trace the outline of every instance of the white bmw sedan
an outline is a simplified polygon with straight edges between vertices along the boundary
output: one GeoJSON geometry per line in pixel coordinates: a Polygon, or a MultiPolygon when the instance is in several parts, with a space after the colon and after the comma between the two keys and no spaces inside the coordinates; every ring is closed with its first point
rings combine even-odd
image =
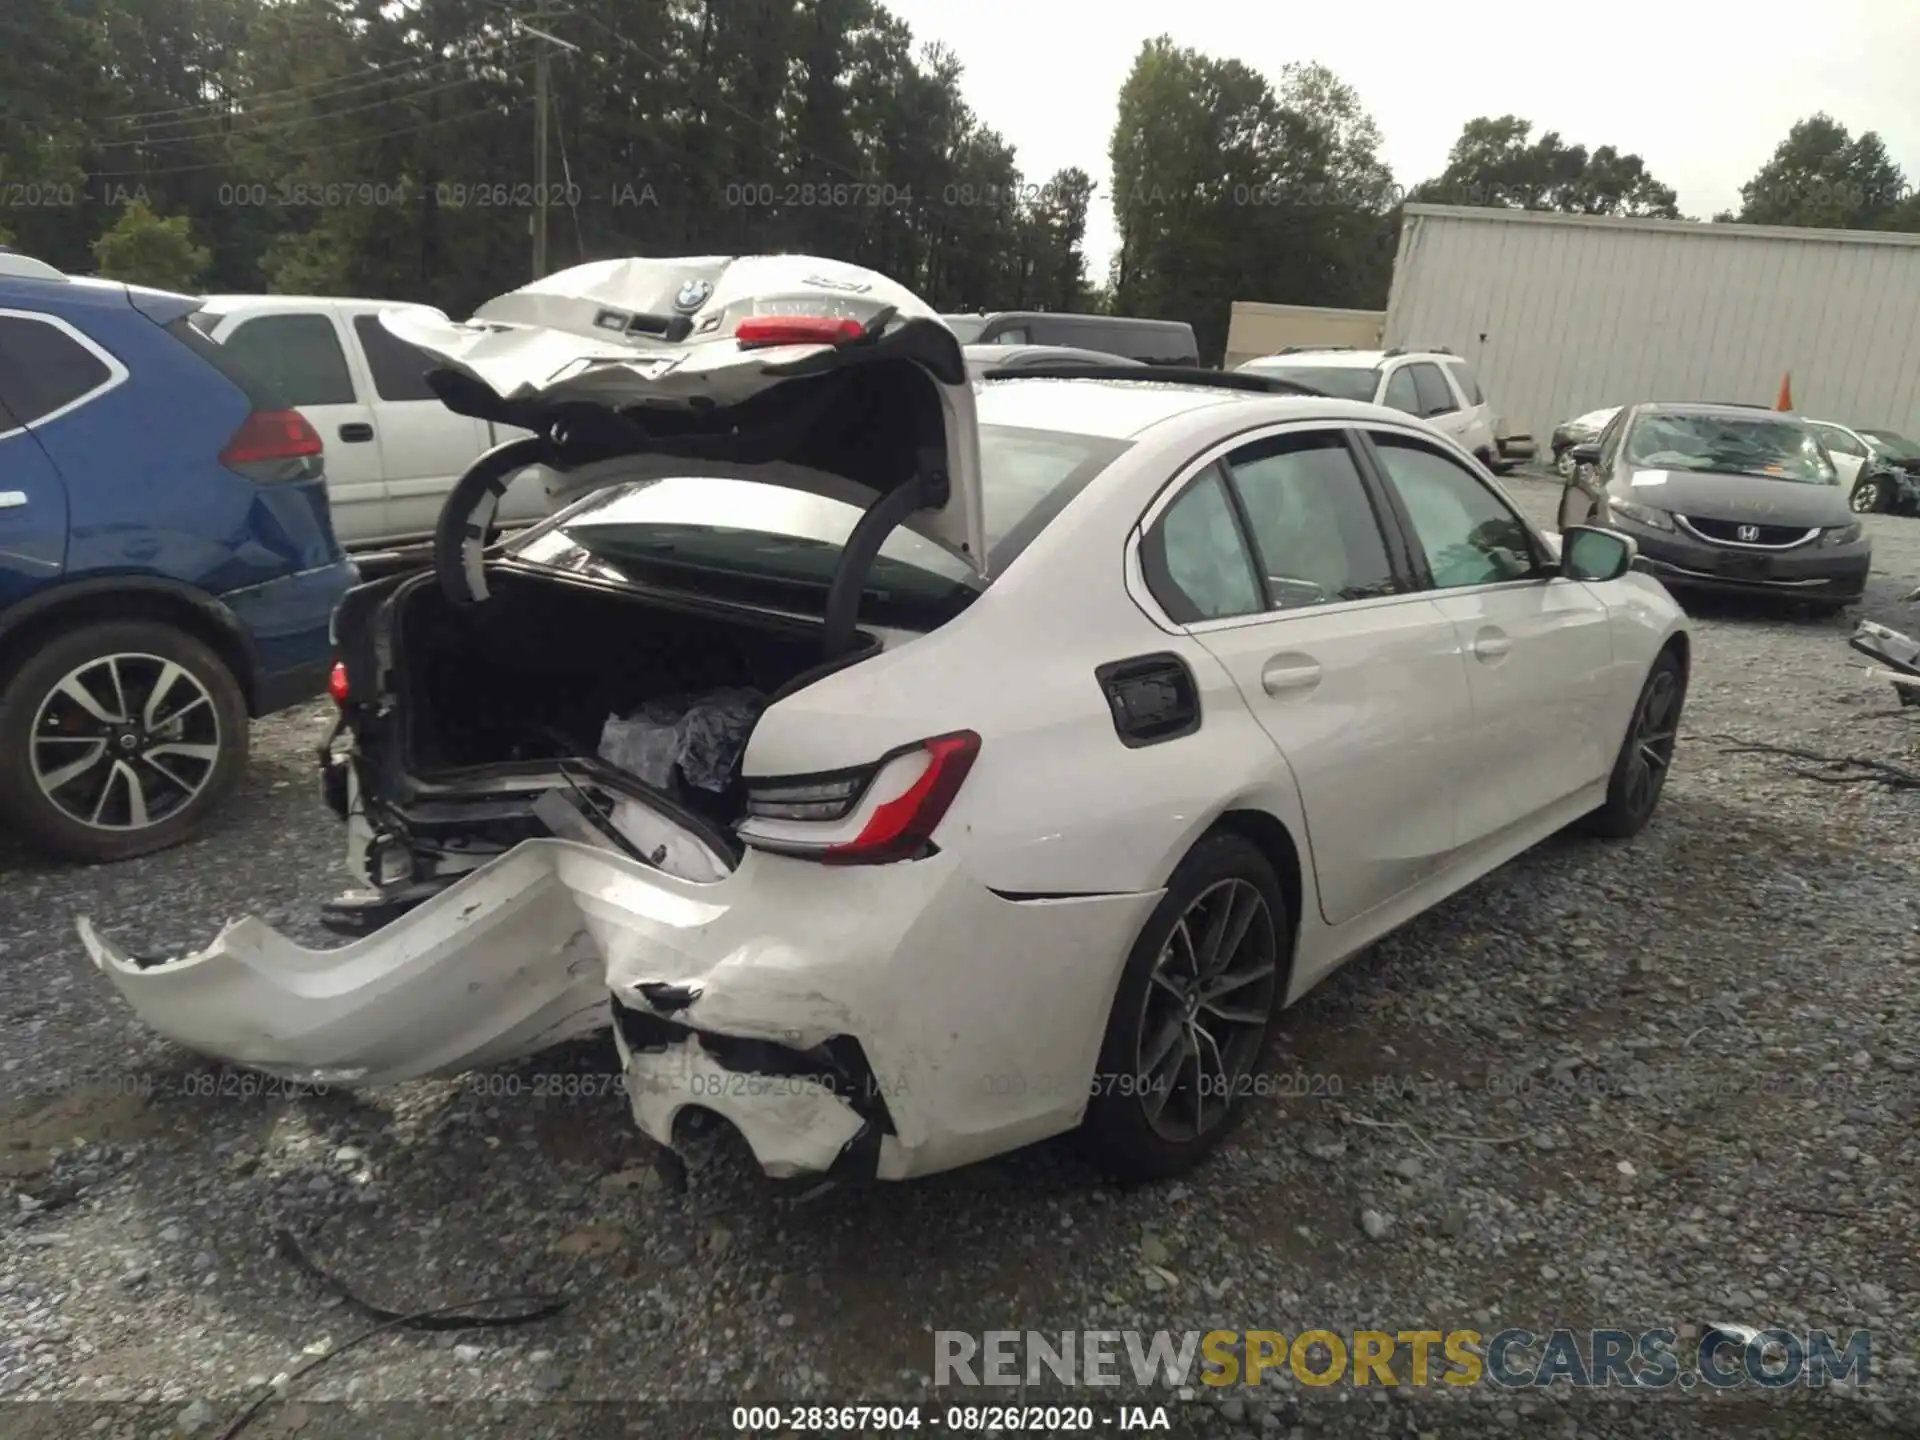
{"type": "MultiPolygon", "coordinates": [[[[1277,1012],[1370,942],[1570,823],[1625,838],[1649,823],[1671,762],[1691,658],[1687,620],[1623,537],[1595,528],[1540,534],[1464,450],[1395,410],[1292,393],[1240,376],[1132,369],[970,381],[950,331],[895,286],[865,323],[777,308],[723,325],[704,358],[516,387],[498,335],[407,333],[464,377],[447,402],[538,433],[563,401],[568,419],[476,466],[443,519],[438,569],[363,586],[339,613],[341,731],[324,773],[362,878],[361,938],[335,952],[304,951],[251,919],[177,961],[135,960],[81,922],[92,956],[149,1024],[190,1047],[292,1078],[373,1085],[498,1062],[607,1025],[609,1010],[635,1120],[666,1145],[691,1109],[734,1124],[770,1175],[901,1178],[939,1171],[1075,1128],[1117,1175],[1167,1176],[1200,1160],[1232,1123],[1277,1012]],[[532,459],[565,476],[554,517],[507,543],[488,544],[489,498],[532,459]]],[[[659,262],[658,292],[728,302],[727,261],[659,262]]]]}

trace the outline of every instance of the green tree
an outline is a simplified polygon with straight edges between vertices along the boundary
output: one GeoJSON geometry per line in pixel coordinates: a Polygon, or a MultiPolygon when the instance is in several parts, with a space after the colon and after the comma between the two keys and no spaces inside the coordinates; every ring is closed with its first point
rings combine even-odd
{"type": "MultiPolygon", "coordinates": [[[[547,44],[520,27],[508,0],[14,0],[0,11],[0,180],[35,183],[76,203],[0,215],[20,246],[71,269],[91,266],[91,245],[134,201],[189,225],[193,244],[206,246],[209,288],[381,295],[426,301],[459,312],[527,280],[532,258],[536,53],[547,44]]],[[[550,266],[613,255],[788,250],[832,255],[891,273],[941,306],[1089,305],[1082,258],[1091,180],[1075,169],[1026,185],[1013,149],[966,104],[959,63],[942,49],[917,47],[911,30],[875,0],[576,0],[538,24],[578,48],[552,50],[550,266]]]]}
{"type": "Polygon", "coordinates": [[[8,243],[66,269],[81,263],[91,232],[87,200],[87,158],[92,136],[106,110],[105,56],[98,40],[96,7],[91,0],[10,0],[0,11],[0,225],[14,237],[8,243]]]}
{"type": "Polygon", "coordinates": [[[110,229],[94,242],[92,247],[102,278],[172,290],[195,290],[205,276],[211,257],[208,249],[193,242],[189,218],[180,215],[163,220],[142,200],[129,205],[110,229]]]}
{"type": "Polygon", "coordinates": [[[1879,134],[1870,131],[1853,138],[1845,126],[1823,112],[1795,123],[1767,162],[1742,189],[1743,203],[1735,219],[1744,223],[1845,229],[1920,228],[1920,219],[1901,168],[1892,161],[1879,134]]]}
{"type": "Polygon", "coordinates": [[[1232,299],[1336,305],[1383,304],[1390,263],[1383,242],[1391,196],[1391,174],[1377,157],[1378,131],[1352,90],[1321,65],[1288,66],[1278,89],[1240,61],[1215,59],[1161,38],[1145,43],[1121,92],[1111,147],[1115,214],[1121,241],[1110,276],[1116,311],[1192,322],[1204,357],[1222,356],[1232,299]]]}
{"type": "Polygon", "coordinates": [[[1679,218],[1676,193],[1650,175],[1642,158],[1604,145],[1590,154],[1583,145],[1567,145],[1556,131],[1532,139],[1532,123],[1512,114],[1470,119],[1451,149],[1446,169],[1438,176],[1415,187],[1407,198],[1421,202],[1563,211],[1567,213],[1679,218]]]}

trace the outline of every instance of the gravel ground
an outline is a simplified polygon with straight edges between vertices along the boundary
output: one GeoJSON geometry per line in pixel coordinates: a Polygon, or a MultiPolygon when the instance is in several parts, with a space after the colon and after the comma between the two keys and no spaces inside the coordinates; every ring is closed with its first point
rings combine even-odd
{"type": "MultiPolygon", "coordinates": [[[[292,1385],[247,1434],[728,1433],[736,1400],[993,1402],[1009,1394],[932,1388],[933,1330],[1631,1328],[1719,1323],[1874,1331],[1871,1383],[1756,1404],[1695,1391],[1609,1401],[1595,1393],[1261,1388],[1156,1397],[1183,1434],[1898,1435],[1915,1423],[1920,1191],[1920,915],[1911,886],[1920,800],[1911,793],[1798,779],[1782,757],[1727,753],[1716,735],[1900,759],[1915,732],[1843,644],[1849,622],[1717,608],[1703,619],[1680,759],[1656,824],[1625,846],[1560,839],[1513,863],[1359,958],[1285,1017],[1272,1068],[1293,1094],[1262,1099],[1218,1159],[1184,1182],[1124,1191],[1101,1185],[1063,1141],[915,1185],[837,1191],[800,1204],[773,1194],[723,1136],[691,1154],[683,1187],[653,1164],[615,1089],[612,1045],[592,1042],[503,1071],[359,1097],[270,1094],[152,1039],[85,966],[71,923],[81,912],[145,953],[192,948],[247,911],[317,945],[316,905],[345,885],[338,826],[316,801],[310,756],[326,725],[319,705],[259,723],[247,792],[196,844],[107,870],[49,868],[0,843],[0,1388],[7,1434],[220,1434],[261,1388],[367,1328],[367,1317],[288,1262],[273,1235],[290,1231],[319,1265],[374,1302],[405,1311],[506,1292],[564,1293],[558,1317],[515,1328],[385,1332],[292,1385]]],[[[1920,621],[1898,598],[1920,581],[1920,521],[1872,517],[1877,571],[1866,614],[1905,627],[1920,621]]],[[[1518,477],[1509,487],[1550,523],[1552,490],[1518,477]]]]}

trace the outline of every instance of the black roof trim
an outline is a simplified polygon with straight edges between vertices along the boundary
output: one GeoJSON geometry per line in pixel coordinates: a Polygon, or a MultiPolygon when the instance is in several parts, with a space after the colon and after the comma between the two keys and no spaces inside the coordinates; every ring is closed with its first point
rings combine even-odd
{"type": "Polygon", "coordinates": [[[1324,392],[1288,380],[1246,371],[1219,371],[1196,367],[1161,365],[1135,366],[1064,363],[986,372],[982,379],[992,382],[1020,379],[1091,379],[1176,384],[1207,388],[1325,398],[1324,392]]]}

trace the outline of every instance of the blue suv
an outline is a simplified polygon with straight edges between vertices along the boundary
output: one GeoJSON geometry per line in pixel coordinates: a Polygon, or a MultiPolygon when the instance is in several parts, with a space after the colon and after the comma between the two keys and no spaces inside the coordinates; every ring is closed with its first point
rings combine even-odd
{"type": "Polygon", "coordinates": [[[186,838],[244,774],[251,720],[323,692],[330,667],[330,614],[358,574],[337,543],[328,510],[321,437],[275,392],[187,322],[201,302],[189,297],[62,274],[34,260],[0,252],[0,827],[50,855],[86,861],[120,860],[158,850],[186,838]]]}

